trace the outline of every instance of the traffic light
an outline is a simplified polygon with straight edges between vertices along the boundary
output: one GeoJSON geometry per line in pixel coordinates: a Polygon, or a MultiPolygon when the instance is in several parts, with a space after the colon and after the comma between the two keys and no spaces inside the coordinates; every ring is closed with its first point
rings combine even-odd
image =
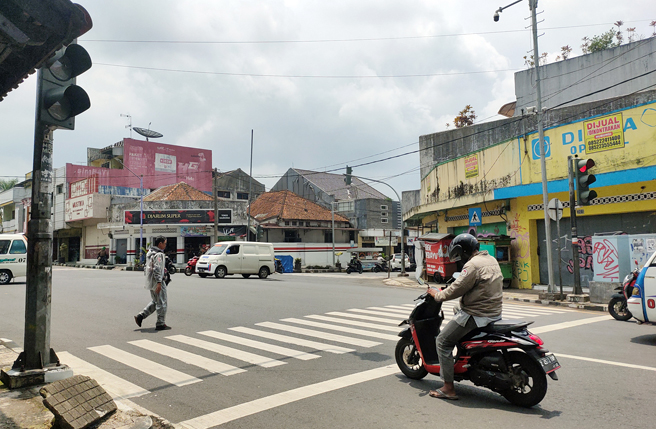
{"type": "Polygon", "coordinates": [[[576,189],[577,201],[579,206],[590,205],[590,201],[597,197],[597,193],[593,190],[589,190],[589,186],[597,180],[594,175],[590,173],[590,169],[594,167],[595,163],[593,159],[574,159],[575,165],[576,189]]]}
{"type": "Polygon", "coordinates": [[[348,166],[346,166],[346,169],[345,182],[347,185],[351,185],[352,181],[352,175],[351,177],[352,172],[352,168],[348,166]]]}
{"type": "Polygon", "coordinates": [[[91,68],[92,64],[91,59],[87,51],[75,42],[66,47],[62,48],[39,69],[37,119],[47,125],[73,130],[75,123],[74,117],[90,108],[90,100],[85,90],[76,85],[76,77],[91,68]]]}

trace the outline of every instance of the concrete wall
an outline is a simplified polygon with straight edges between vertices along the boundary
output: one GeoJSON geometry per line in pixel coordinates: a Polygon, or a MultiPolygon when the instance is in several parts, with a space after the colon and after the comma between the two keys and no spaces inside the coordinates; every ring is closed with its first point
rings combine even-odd
{"type": "MultiPolygon", "coordinates": [[[[290,255],[295,259],[300,258],[302,266],[315,265],[322,265],[320,266],[332,265],[332,244],[322,243],[284,243],[270,241],[273,243],[276,255],[290,255]]],[[[352,247],[348,244],[335,244],[335,252],[343,254],[335,256],[335,262],[341,262],[343,269],[350,259],[350,255],[347,250],[352,247]]]]}
{"type": "Polygon", "coordinates": [[[251,193],[250,200],[254,201],[257,197],[265,192],[265,186],[256,180],[255,179],[251,179],[249,175],[240,169],[237,169],[233,171],[225,173],[217,179],[217,190],[222,191],[230,191],[232,200],[236,199],[236,193],[241,192],[248,193],[250,187],[251,193]]]}
{"type": "Polygon", "coordinates": [[[402,193],[402,200],[401,204],[402,208],[402,213],[404,214],[411,210],[412,208],[421,205],[421,191],[419,188],[418,190],[404,191],[402,193]]]}
{"type": "MultiPolygon", "coordinates": [[[[646,39],[617,47],[553,63],[540,67],[542,100],[543,109],[608,99],[643,90],[654,83],[654,75],[652,74],[621,83],[631,77],[636,77],[656,68],[656,58],[653,54],[656,50],[656,37],[646,39]]],[[[516,116],[522,116],[522,109],[532,106],[537,106],[534,68],[515,73],[516,116]]]]}

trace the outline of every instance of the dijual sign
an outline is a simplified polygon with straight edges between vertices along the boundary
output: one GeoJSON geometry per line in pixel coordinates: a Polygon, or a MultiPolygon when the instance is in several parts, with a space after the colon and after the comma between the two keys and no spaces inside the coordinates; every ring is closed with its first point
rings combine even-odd
{"type": "Polygon", "coordinates": [[[625,147],[622,114],[618,113],[613,115],[607,116],[584,122],[584,126],[586,154],[587,154],[625,147]]]}

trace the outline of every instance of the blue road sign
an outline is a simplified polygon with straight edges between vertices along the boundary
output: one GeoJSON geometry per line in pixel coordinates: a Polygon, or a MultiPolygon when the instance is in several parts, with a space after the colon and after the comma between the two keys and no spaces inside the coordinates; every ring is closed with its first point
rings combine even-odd
{"type": "Polygon", "coordinates": [[[480,208],[473,208],[469,209],[469,225],[472,226],[481,226],[482,224],[482,209],[480,208]]]}

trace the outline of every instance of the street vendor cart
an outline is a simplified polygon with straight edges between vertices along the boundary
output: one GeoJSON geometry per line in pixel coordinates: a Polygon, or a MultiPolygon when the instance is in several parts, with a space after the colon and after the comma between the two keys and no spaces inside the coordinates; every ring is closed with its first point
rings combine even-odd
{"type": "Polygon", "coordinates": [[[504,289],[509,288],[512,280],[512,265],[510,249],[512,238],[506,235],[492,235],[485,237],[481,236],[477,237],[480,244],[480,251],[487,250],[489,254],[497,259],[503,276],[503,285],[504,289]]]}
{"type": "Polygon", "coordinates": [[[448,250],[454,235],[447,233],[429,233],[417,238],[424,242],[426,273],[429,279],[432,277],[435,282],[442,283],[451,278],[456,271],[456,263],[449,260],[448,250]]]}

